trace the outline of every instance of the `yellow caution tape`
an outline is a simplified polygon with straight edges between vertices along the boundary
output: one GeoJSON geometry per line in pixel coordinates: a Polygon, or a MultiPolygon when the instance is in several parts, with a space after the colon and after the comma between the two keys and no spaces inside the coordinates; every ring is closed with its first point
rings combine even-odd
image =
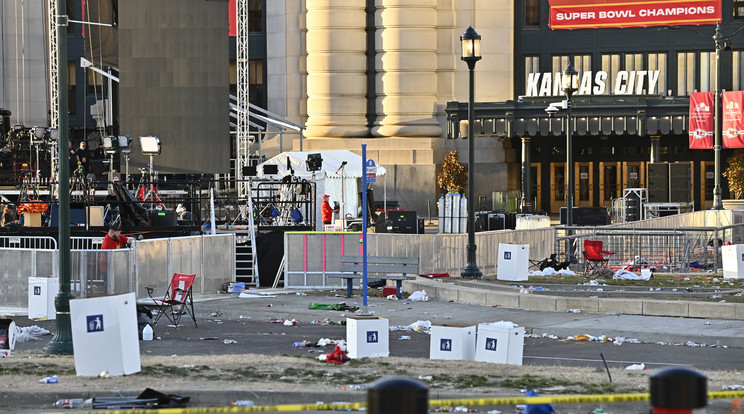
{"type": "MultiPolygon", "coordinates": [[[[585,403],[613,402],[645,401],[650,399],[650,393],[627,393],[625,394],[568,395],[539,396],[535,397],[504,397],[490,398],[430,400],[429,407],[457,406],[515,405],[585,403]]],[[[226,413],[253,412],[264,412],[268,411],[279,412],[292,411],[297,412],[314,410],[319,411],[345,409],[358,409],[366,407],[366,401],[357,403],[307,404],[293,404],[266,406],[227,407],[181,408],[135,410],[139,414],[171,414],[226,413]]],[[[723,399],[744,398],[744,391],[722,391],[718,392],[708,392],[708,399],[723,399]]],[[[46,414],[89,414],[89,411],[74,411],[67,410],[59,412],[49,412],[46,414]]],[[[133,410],[107,410],[106,414],[131,414],[133,410]]]]}

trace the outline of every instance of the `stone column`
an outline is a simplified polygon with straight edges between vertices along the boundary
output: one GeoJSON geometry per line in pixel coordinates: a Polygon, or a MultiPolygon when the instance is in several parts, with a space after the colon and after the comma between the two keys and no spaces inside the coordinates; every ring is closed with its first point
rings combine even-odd
{"type": "Polygon", "coordinates": [[[307,138],[322,137],[357,137],[369,135],[366,116],[366,67],[365,0],[307,0],[306,24],[307,28],[307,109],[308,117],[304,134],[307,138]]]}
{"type": "Polygon", "coordinates": [[[521,138],[522,144],[522,193],[523,197],[522,208],[523,213],[533,211],[535,207],[532,202],[533,196],[531,192],[532,177],[531,176],[531,136],[525,136],[521,138]]]}
{"type": "Polygon", "coordinates": [[[437,31],[437,0],[377,0],[379,15],[377,27],[377,119],[372,130],[372,135],[384,137],[440,137],[442,130],[436,118],[437,86],[437,31]]]}

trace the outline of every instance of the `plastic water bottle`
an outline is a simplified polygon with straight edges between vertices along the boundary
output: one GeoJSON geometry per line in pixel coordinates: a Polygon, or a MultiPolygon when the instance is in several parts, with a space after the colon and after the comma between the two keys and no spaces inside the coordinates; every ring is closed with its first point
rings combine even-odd
{"type": "Polygon", "coordinates": [[[143,341],[152,341],[153,339],[153,331],[152,327],[148,324],[143,328],[142,337],[143,341]]]}
{"type": "Polygon", "coordinates": [[[245,406],[250,407],[256,406],[255,405],[254,401],[250,400],[236,400],[238,401],[234,401],[231,405],[234,407],[241,407],[245,406]]]}
{"type": "Polygon", "coordinates": [[[57,401],[52,405],[57,408],[83,408],[84,400],[80,398],[73,399],[61,399],[57,401]]]}

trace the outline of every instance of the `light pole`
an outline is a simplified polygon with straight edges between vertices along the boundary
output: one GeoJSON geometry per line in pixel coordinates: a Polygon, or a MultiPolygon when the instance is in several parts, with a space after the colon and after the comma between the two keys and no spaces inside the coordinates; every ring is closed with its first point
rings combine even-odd
{"type": "Polygon", "coordinates": [[[714,180],[713,203],[712,210],[723,210],[722,201],[722,197],[720,185],[721,166],[720,165],[720,154],[722,145],[721,136],[720,101],[721,97],[720,84],[720,54],[723,47],[723,37],[720,31],[720,23],[717,23],[715,33],[713,37],[715,44],[715,64],[714,93],[714,165],[715,173],[714,180]]]}
{"type": "Polygon", "coordinates": [[[476,62],[481,59],[480,50],[480,41],[481,37],[470,25],[460,38],[461,44],[461,59],[467,63],[469,70],[469,92],[468,115],[468,213],[467,222],[468,228],[467,263],[461,274],[461,278],[481,278],[482,274],[476,263],[476,253],[477,247],[475,243],[474,214],[474,139],[473,129],[474,117],[474,70],[476,62]]]}
{"type": "MultiPolygon", "coordinates": [[[[571,112],[572,102],[571,100],[572,96],[578,89],[578,73],[570,63],[563,72],[563,90],[566,96],[567,118],[566,145],[566,171],[567,177],[566,181],[567,185],[566,200],[567,205],[566,218],[566,225],[570,228],[573,224],[573,213],[574,172],[573,155],[572,135],[571,112]]],[[[574,259],[572,249],[570,248],[571,244],[570,238],[567,242],[566,255],[566,260],[572,263],[574,259]]],[[[572,231],[569,229],[569,236],[572,231]]]]}

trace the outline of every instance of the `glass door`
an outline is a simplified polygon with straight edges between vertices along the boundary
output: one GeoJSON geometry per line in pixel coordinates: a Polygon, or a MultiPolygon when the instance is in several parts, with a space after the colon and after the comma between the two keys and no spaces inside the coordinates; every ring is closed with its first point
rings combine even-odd
{"type": "Polygon", "coordinates": [[[621,178],[620,177],[621,166],[619,162],[600,162],[600,172],[599,176],[600,184],[600,204],[605,207],[612,208],[612,200],[622,196],[622,192],[620,186],[621,178]]]}
{"type": "Polygon", "coordinates": [[[560,208],[566,206],[566,200],[565,193],[566,185],[565,162],[560,162],[558,163],[550,163],[550,214],[556,214],[560,213],[560,208]]]}
{"type": "Polygon", "coordinates": [[[574,183],[575,187],[574,196],[574,206],[579,207],[594,207],[594,195],[593,193],[594,189],[593,162],[576,162],[574,168],[574,183]]]}

